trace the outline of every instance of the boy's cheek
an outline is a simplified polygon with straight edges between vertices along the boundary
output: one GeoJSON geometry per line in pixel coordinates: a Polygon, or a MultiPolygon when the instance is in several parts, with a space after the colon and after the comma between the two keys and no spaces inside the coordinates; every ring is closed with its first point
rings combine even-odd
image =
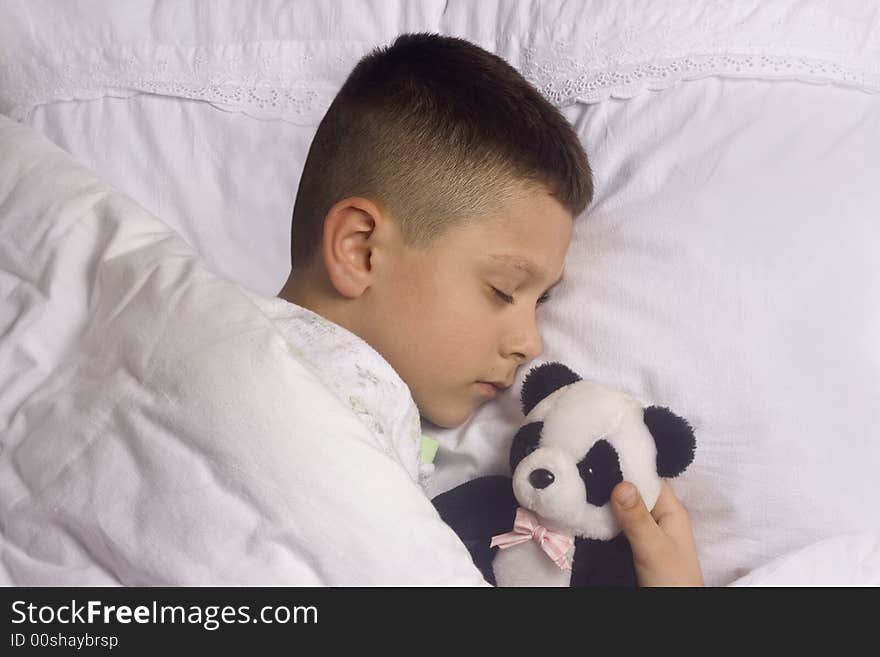
{"type": "Polygon", "coordinates": [[[446,384],[436,380],[429,389],[423,389],[415,400],[421,416],[436,425],[446,428],[455,428],[466,422],[471,415],[478,409],[484,399],[476,393],[474,383],[466,384],[459,382],[446,384]]]}

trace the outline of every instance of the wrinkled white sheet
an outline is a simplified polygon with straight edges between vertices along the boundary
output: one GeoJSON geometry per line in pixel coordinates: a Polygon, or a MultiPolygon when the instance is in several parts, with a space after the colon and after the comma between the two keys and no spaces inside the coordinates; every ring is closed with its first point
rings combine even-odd
{"type": "Polygon", "coordinates": [[[0,117],[0,500],[0,582],[21,585],[113,585],[263,584],[267,585],[484,584],[464,547],[439,517],[420,487],[386,454],[365,425],[293,356],[276,328],[239,287],[208,272],[193,251],[158,220],[102,182],[30,129],[0,117]]]}
{"type": "Polygon", "coordinates": [[[880,532],[873,531],[837,536],[823,540],[777,558],[733,582],[732,586],[880,586],[880,532]]]}

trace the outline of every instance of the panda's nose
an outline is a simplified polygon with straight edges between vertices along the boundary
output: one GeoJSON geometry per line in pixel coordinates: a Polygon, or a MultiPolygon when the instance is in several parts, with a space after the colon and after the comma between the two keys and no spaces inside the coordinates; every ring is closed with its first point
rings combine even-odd
{"type": "Polygon", "coordinates": [[[554,482],[555,478],[552,472],[545,469],[536,469],[530,473],[528,479],[530,484],[537,489],[544,489],[554,482]]]}

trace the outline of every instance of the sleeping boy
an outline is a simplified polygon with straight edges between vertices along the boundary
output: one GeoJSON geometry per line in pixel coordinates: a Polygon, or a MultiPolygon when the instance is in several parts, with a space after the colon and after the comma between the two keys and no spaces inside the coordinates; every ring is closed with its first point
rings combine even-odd
{"type": "MultiPolygon", "coordinates": [[[[400,35],[390,47],[373,50],[357,64],[327,111],[312,142],[298,188],[292,220],[292,270],[275,303],[284,303],[280,328],[298,356],[372,429],[393,461],[419,481],[418,417],[446,429],[463,424],[478,407],[512,386],[518,370],[543,352],[536,313],[561,279],[574,221],[589,206],[593,193],[592,174],[581,143],[568,121],[504,60],[462,39],[424,33],[400,35]]],[[[613,508],[632,546],[641,585],[703,584],[687,512],[666,485],[651,514],[633,486],[624,481],[615,488],[613,508]]],[[[484,584],[463,546],[440,571],[464,575],[432,583],[484,584]]],[[[377,501],[365,522],[378,528],[407,521],[377,501]]],[[[415,570],[431,566],[400,563],[393,584],[425,583],[415,570]]],[[[447,530],[437,515],[437,535],[447,530]]],[[[425,494],[413,485],[412,495],[425,494]]]]}

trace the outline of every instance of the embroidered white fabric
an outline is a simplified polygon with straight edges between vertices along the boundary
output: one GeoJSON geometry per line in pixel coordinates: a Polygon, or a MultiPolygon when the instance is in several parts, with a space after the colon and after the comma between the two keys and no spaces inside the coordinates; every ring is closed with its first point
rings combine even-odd
{"type": "Polygon", "coordinates": [[[264,42],[206,47],[183,48],[166,45],[118,46],[71,53],[46,53],[46,58],[15,61],[1,68],[0,85],[5,89],[0,111],[19,121],[24,120],[32,107],[48,102],[93,99],[109,96],[122,98],[141,93],[148,93],[206,101],[221,109],[243,112],[255,118],[285,120],[302,126],[318,123],[344,80],[346,73],[360,56],[363,44],[334,43],[330,56],[316,55],[318,44],[307,42],[264,42]]]}
{"type": "MultiPolygon", "coordinates": [[[[462,0],[446,3],[440,13],[429,11],[435,3],[425,0],[425,8],[405,30],[427,30],[464,37],[504,57],[557,106],[615,98],[629,98],[644,91],[663,89],[683,81],[712,76],[790,79],[820,84],[841,84],[880,94],[880,9],[872,2],[821,2],[813,0],[671,2],[664,0],[565,2],[470,3],[462,0]]],[[[231,41],[216,35],[218,42],[186,45],[153,42],[119,43],[87,39],[67,41],[58,49],[23,47],[0,65],[0,111],[23,121],[34,106],[50,102],[150,93],[206,101],[224,110],[239,111],[259,119],[280,119],[301,125],[317,125],[356,60],[387,40],[334,39],[330,31],[307,38],[231,41]]],[[[323,15],[315,24],[334,26],[323,15]]]]}
{"type": "Polygon", "coordinates": [[[299,360],[307,365],[364,423],[376,438],[382,450],[405,469],[412,479],[424,486],[434,469],[433,464],[419,464],[419,453],[421,434],[420,416],[408,387],[387,361],[361,338],[342,327],[307,309],[278,298],[266,298],[244,290],[261,311],[272,320],[284,336],[289,350],[299,360]]]}
{"type": "Polygon", "coordinates": [[[662,90],[682,81],[711,76],[798,80],[821,84],[831,83],[857,87],[869,92],[880,93],[880,8],[863,5],[865,21],[857,20],[856,4],[850,3],[851,17],[843,17],[844,2],[833,8],[825,3],[796,1],[772,2],[742,2],[652,3],[642,12],[622,11],[623,24],[618,29],[605,32],[587,30],[574,39],[551,42],[524,50],[522,66],[526,76],[558,107],[577,102],[597,102],[611,97],[627,99],[646,90],[662,90]]]}

